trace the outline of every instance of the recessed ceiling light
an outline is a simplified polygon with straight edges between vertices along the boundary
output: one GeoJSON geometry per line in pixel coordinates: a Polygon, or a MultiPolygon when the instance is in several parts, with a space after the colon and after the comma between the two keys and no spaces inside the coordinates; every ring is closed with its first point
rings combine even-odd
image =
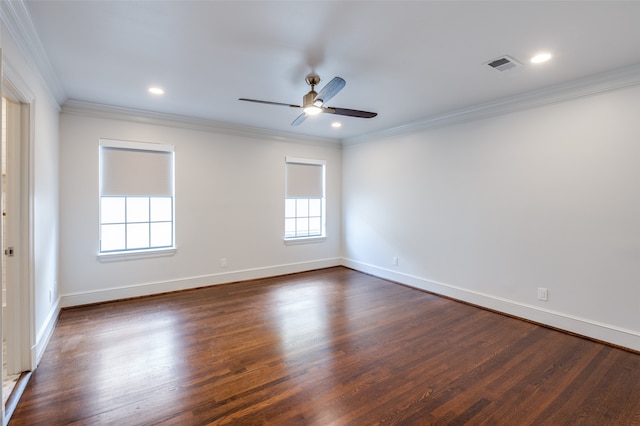
{"type": "Polygon", "coordinates": [[[343,125],[339,122],[334,122],[330,125],[334,128],[339,128],[343,125]]]}
{"type": "Polygon", "coordinates": [[[161,95],[164,94],[164,90],[158,87],[151,87],[148,89],[150,93],[157,95],[161,95]]]}
{"type": "Polygon", "coordinates": [[[548,61],[553,56],[549,53],[545,52],[537,54],[531,58],[531,63],[542,63],[548,61]]]}

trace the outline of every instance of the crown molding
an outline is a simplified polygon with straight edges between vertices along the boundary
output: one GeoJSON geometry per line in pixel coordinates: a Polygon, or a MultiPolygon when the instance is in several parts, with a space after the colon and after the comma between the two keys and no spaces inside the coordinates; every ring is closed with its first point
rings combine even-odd
{"type": "Polygon", "coordinates": [[[52,66],[41,42],[26,5],[23,0],[0,1],[0,19],[17,46],[23,54],[26,62],[32,69],[36,75],[41,81],[53,100],[60,106],[66,98],[66,94],[52,66]]]}
{"type": "Polygon", "coordinates": [[[569,82],[513,96],[452,111],[384,130],[344,139],[342,144],[349,145],[411,134],[435,127],[447,126],[470,121],[563,102],[640,85],[640,63],[631,66],[574,80],[569,82]]]}
{"type": "Polygon", "coordinates": [[[341,139],[314,137],[284,132],[279,132],[266,129],[239,125],[211,120],[135,109],[73,100],[67,100],[61,107],[62,113],[128,121],[138,123],[172,127],[209,132],[219,133],[237,136],[249,137],[281,142],[311,144],[327,146],[328,143],[340,146],[341,139]]]}

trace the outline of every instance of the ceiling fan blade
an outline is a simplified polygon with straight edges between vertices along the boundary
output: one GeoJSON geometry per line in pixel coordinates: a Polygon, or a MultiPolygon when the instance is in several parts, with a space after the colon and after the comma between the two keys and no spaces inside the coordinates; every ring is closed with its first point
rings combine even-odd
{"type": "Polygon", "coordinates": [[[323,108],[323,112],[339,115],[355,117],[364,118],[372,118],[377,116],[377,113],[358,110],[330,107],[326,107],[328,108],[323,108]]]}
{"type": "Polygon", "coordinates": [[[304,122],[307,116],[305,113],[303,113],[297,117],[291,124],[291,126],[297,126],[304,122]]]}
{"type": "Polygon", "coordinates": [[[324,86],[317,95],[316,98],[326,102],[335,96],[346,84],[345,80],[339,77],[335,77],[324,86]]]}
{"type": "Polygon", "coordinates": [[[239,98],[240,101],[245,101],[257,103],[272,105],[285,106],[295,108],[302,108],[298,105],[289,104],[283,103],[275,102],[259,100],[243,98],[239,98]]]}

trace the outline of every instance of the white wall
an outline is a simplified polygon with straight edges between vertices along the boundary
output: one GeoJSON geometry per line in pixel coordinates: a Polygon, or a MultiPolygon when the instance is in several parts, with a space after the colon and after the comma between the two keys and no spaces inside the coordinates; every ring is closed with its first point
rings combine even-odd
{"type": "MultiPolygon", "coordinates": [[[[30,104],[31,111],[30,160],[30,194],[24,193],[23,197],[30,197],[33,213],[33,254],[32,295],[34,314],[34,323],[31,331],[33,335],[32,340],[33,359],[39,359],[43,353],[57,316],[58,311],[56,282],[58,273],[58,159],[59,107],[43,80],[16,42],[3,26],[2,39],[3,65],[5,77],[18,91],[22,101],[30,104]],[[52,300],[48,299],[50,289],[52,293],[52,300]]],[[[22,218],[26,223],[28,219],[26,212],[22,218]]]]}
{"type": "Polygon", "coordinates": [[[344,252],[348,266],[401,282],[638,350],[640,350],[640,165],[640,87],[635,87],[484,119],[346,146],[343,153],[344,252]],[[549,288],[549,302],[537,301],[537,287],[549,288]],[[398,267],[392,264],[392,256],[398,256],[398,267]]]}
{"type": "Polygon", "coordinates": [[[341,230],[341,146],[334,142],[307,142],[274,137],[210,130],[199,130],[72,113],[63,111],[61,115],[61,161],[60,286],[63,306],[74,305],[293,272],[340,264],[341,230]],[[174,144],[176,176],[176,235],[177,253],[172,256],[113,262],[98,261],[98,138],[104,138],[174,144]],[[283,243],[284,221],[284,188],[285,156],[291,156],[326,160],[327,241],[307,244],[287,245],[283,243]],[[221,257],[228,258],[228,267],[220,268],[221,257]]]}

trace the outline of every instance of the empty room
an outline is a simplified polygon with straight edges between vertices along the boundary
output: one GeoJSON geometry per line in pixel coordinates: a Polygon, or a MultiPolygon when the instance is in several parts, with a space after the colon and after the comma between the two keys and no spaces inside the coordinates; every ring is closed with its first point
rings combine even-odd
{"type": "Polygon", "coordinates": [[[2,261],[3,425],[115,424],[120,425],[386,425],[640,425],[640,1],[127,1],[7,0],[0,2],[2,73],[2,261]]]}

